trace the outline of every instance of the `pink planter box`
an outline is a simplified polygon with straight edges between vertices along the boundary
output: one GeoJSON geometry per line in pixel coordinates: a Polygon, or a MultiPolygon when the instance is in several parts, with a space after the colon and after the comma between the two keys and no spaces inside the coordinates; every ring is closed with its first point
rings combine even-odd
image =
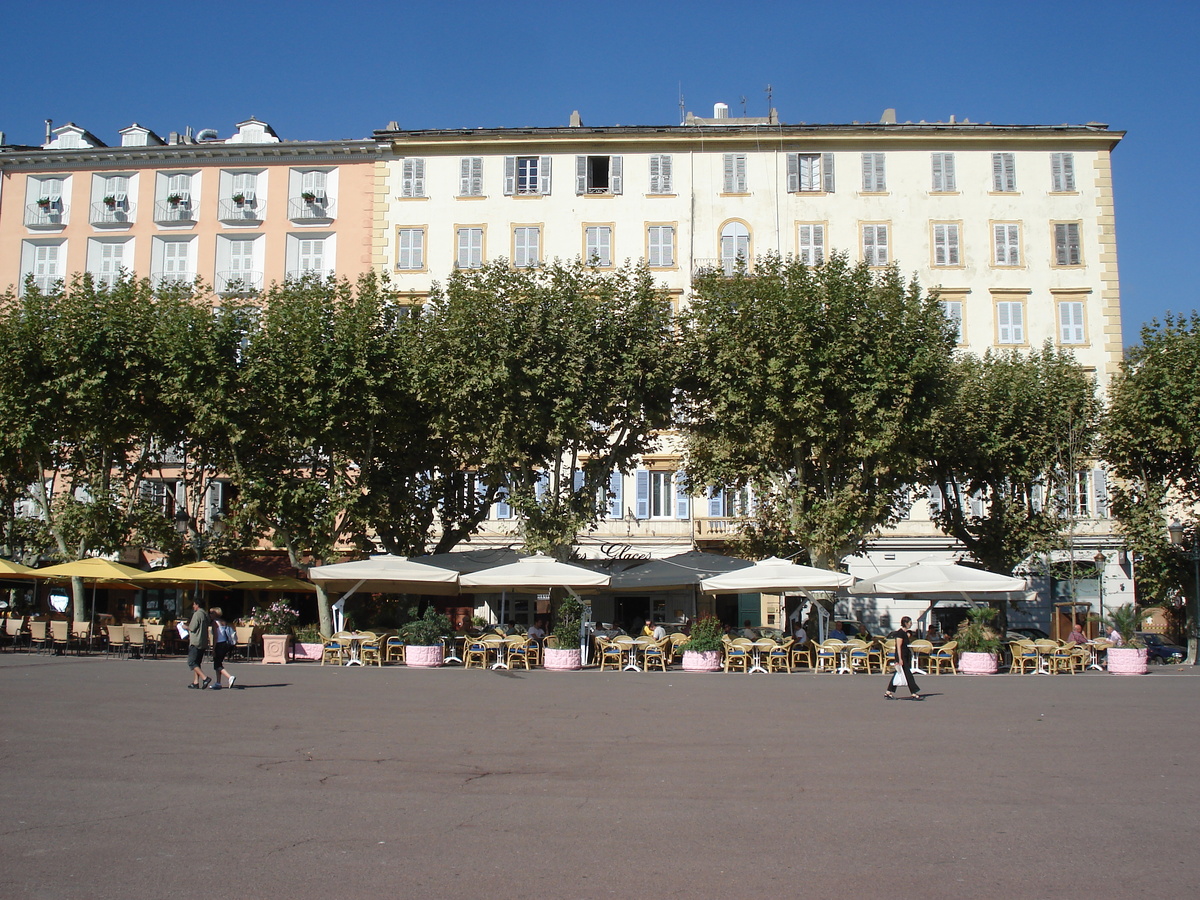
{"type": "Polygon", "coordinates": [[[548,670],[563,671],[574,671],[582,668],[581,653],[580,649],[544,648],[543,653],[543,667],[548,670]]]}
{"type": "Polygon", "coordinates": [[[695,672],[715,672],[721,669],[721,651],[683,651],[683,670],[695,672]]]}
{"type": "Polygon", "coordinates": [[[292,654],[293,660],[315,661],[319,661],[322,655],[323,645],[319,643],[294,643],[292,647],[292,654]]]}
{"type": "Polygon", "coordinates": [[[441,667],[444,661],[443,656],[444,648],[441,644],[430,646],[419,646],[405,645],[405,661],[408,666],[422,668],[441,667]]]}
{"type": "Polygon", "coordinates": [[[964,652],[959,655],[958,670],[960,674],[973,675],[992,675],[998,673],[998,657],[996,653],[973,652],[964,652]]]}
{"type": "Polygon", "coordinates": [[[1109,674],[1128,675],[1143,675],[1148,673],[1148,652],[1145,648],[1111,647],[1106,651],[1109,674]]]}

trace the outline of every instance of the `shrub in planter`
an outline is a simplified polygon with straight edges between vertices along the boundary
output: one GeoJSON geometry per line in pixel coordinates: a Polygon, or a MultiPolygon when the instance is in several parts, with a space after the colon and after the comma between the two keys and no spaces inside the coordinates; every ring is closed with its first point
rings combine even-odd
{"type": "Polygon", "coordinates": [[[556,646],[552,647],[548,643],[543,652],[543,667],[549,670],[571,671],[582,669],[582,655],[580,647],[581,604],[575,596],[568,596],[560,602],[556,615],[556,623],[551,635],[556,646]]]}
{"type": "Polygon", "coordinates": [[[998,670],[998,653],[1001,643],[999,637],[990,626],[991,621],[998,615],[998,610],[990,607],[975,607],[967,611],[968,621],[954,636],[958,643],[957,648],[960,654],[959,671],[963,674],[996,674],[998,670]]]}
{"type": "Polygon", "coordinates": [[[683,652],[683,670],[688,671],[702,671],[706,672],[717,671],[720,667],[720,656],[724,631],[721,621],[713,616],[703,616],[692,625],[688,641],[679,647],[683,652]]]}
{"type": "Polygon", "coordinates": [[[1110,624],[1122,637],[1122,645],[1110,647],[1106,652],[1109,673],[1131,675],[1146,674],[1148,670],[1148,651],[1143,641],[1136,636],[1140,621],[1140,616],[1132,603],[1111,610],[1109,617],[1110,624]]]}

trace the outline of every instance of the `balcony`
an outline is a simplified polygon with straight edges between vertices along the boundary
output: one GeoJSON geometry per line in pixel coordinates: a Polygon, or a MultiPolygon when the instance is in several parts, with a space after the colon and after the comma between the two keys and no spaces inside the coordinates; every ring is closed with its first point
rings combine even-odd
{"type": "Polygon", "coordinates": [[[262,222],[265,216],[265,203],[252,197],[243,198],[240,202],[232,197],[220,200],[219,209],[219,217],[222,222],[234,224],[257,224],[262,222]]]}
{"type": "Polygon", "coordinates": [[[217,293],[224,295],[247,295],[261,290],[263,283],[263,273],[258,271],[240,270],[216,272],[215,287],[217,293]]]}
{"type": "MultiPolygon", "coordinates": [[[[732,277],[738,270],[739,264],[743,261],[739,258],[723,258],[719,259],[694,259],[692,277],[697,278],[716,275],[727,277],[732,277]]],[[[748,272],[752,271],[751,266],[747,262],[744,269],[748,272]]]]}
{"type": "Polygon", "coordinates": [[[57,228],[66,224],[68,208],[59,201],[48,205],[36,203],[26,205],[24,223],[27,227],[38,228],[57,228]]]}
{"type": "Polygon", "coordinates": [[[130,224],[134,219],[135,205],[124,201],[119,201],[112,204],[103,201],[91,204],[89,221],[92,226],[122,226],[130,224]]]}
{"type": "Polygon", "coordinates": [[[335,276],[334,268],[296,268],[287,270],[285,274],[287,279],[293,281],[298,281],[307,278],[322,280],[335,276]]]}
{"type": "Polygon", "coordinates": [[[152,276],[153,289],[157,292],[172,291],[177,291],[183,294],[189,294],[194,285],[196,276],[191,273],[159,273],[152,276]]]}
{"type": "Polygon", "coordinates": [[[738,519],[733,517],[693,517],[693,535],[695,542],[718,543],[729,541],[738,536],[738,519]]]}
{"type": "Polygon", "coordinates": [[[58,286],[62,284],[62,280],[61,276],[53,275],[46,275],[36,276],[31,277],[32,284],[41,294],[50,294],[54,292],[58,286]]]}
{"type": "Polygon", "coordinates": [[[183,200],[172,203],[168,200],[161,200],[155,202],[155,212],[154,219],[157,224],[194,224],[198,219],[190,200],[183,200]]]}
{"type": "Polygon", "coordinates": [[[302,196],[290,198],[288,202],[288,217],[291,221],[321,223],[329,222],[335,218],[336,201],[321,196],[308,201],[302,196]]]}

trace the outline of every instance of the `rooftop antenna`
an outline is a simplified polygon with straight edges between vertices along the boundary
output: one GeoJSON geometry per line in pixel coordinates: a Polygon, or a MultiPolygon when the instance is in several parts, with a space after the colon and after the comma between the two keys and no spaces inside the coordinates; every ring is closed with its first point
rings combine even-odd
{"type": "Polygon", "coordinates": [[[680,81],[678,90],[679,96],[679,104],[680,124],[684,124],[686,117],[686,110],[684,96],[682,92],[682,86],[680,81]]]}
{"type": "Polygon", "coordinates": [[[765,92],[767,96],[768,110],[768,116],[773,108],[772,104],[773,94],[773,87],[770,83],[765,87],[765,92]]]}
{"type": "Polygon", "coordinates": [[[747,99],[743,94],[740,98],[740,102],[742,109],[743,118],[746,118],[746,113],[747,99]]]}

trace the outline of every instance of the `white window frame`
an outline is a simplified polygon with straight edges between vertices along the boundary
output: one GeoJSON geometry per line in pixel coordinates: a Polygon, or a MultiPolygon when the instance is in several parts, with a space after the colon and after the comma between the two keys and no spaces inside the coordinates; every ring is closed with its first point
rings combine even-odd
{"type": "Polygon", "coordinates": [[[541,262],[540,247],[541,228],[537,226],[513,226],[513,244],[512,263],[514,267],[519,268],[537,267],[541,262]]]}
{"type": "Polygon", "coordinates": [[[298,275],[316,274],[324,278],[332,267],[326,265],[327,256],[331,255],[332,247],[332,239],[322,235],[313,235],[303,234],[288,236],[294,241],[296,257],[294,269],[298,275]]]}
{"type": "Polygon", "coordinates": [[[649,156],[648,164],[649,172],[649,194],[655,194],[668,195],[673,194],[672,159],[671,154],[654,154],[649,156]]]}
{"type": "Polygon", "coordinates": [[[477,197],[483,195],[483,157],[462,157],[460,161],[460,175],[459,196],[466,197],[477,197]]]}
{"type": "Polygon", "coordinates": [[[799,261],[809,266],[819,266],[824,262],[825,252],[825,238],[826,228],[825,223],[797,223],[797,256],[799,261]]]}
{"type": "Polygon", "coordinates": [[[993,223],[993,265],[1000,267],[1018,267],[1022,265],[1021,233],[1022,229],[1020,223],[1003,222],[1005,223],[993,223]]]}
{"type": "Polygon", "coordinates": [[[931,224],[933,257],[932,266],[937,267],[961,267],[960,242],[960,222],[935,222],[931,224]]]}
{"type": "Polygon", "coordinates": [[[623,193],[623,158],[619,156],[593,155],[576,155],[576,195],[598,194],[603,195],[619,195],[623,193]],[[607,186],[594,186],[594,165],[593,160],[606,159],[608,163],[607,186]]]}
{"type": "Polygon", "coordinates": [[[425,181],[426,160],[422,158],[405,157],[402,161],[401,184],[401,198],[426,198],[425,181]]]}
{"type": "Polygon", "coordinates": [[[992,190],[996,193],[1011,193],[1017,191],[1015,153],[1011,152],[993,152],[992,157],[992,190]]]}
{"type": "Polygon", "coordinates": [[[862,223],[860,230],[862,245],[863,258],[869,266],[876,267],[887,266],[891,260],[889,223],[862,223]]]}
{"type": "Polygon", "coordinates": [[[1005,346],[1022,345],[1026,344],[1025,327],[1025,300],[999,300],[995,302],[996,316],[996,344],[1005,346]]]}
{"type": "Polygon", "coordinates": [[[1077,221],[1071,222],[1057,222],[1053,224],[1054,254],[1054,266],[1059,267],[1078,267],[1083,265],[1081,236],[1082,230],[1081,223],[1077,221]]]}
{"type": "Polygon", "coordinates": [[[883,193],[887,192],[886,179],[886,153],[876,151],[874,152],[865,152],[861,153],[862,178],[862,193],[883,193]]]}
{"type": "Polygon", "coordinates": [[[1059,343],[1065,345],[1081,345],[1086,343],[1085,304],[1083,300],[1059,300],[1057,304],[1059,325],[1059,343]]]}
{"type": "Polygon", "coordinates": [[[551,194],[551,170],[552,160],[551,156],[505,156],[505,196],[543,196],[551,194]]]}
{"type": "Polygon", "coordinates": [[[1053,152],[1051,156],[1051,191],[1057,193],[1071,193],[1076,191],[1074,160],[1074,154],[1070,152],[1053,152]]]}
{"type": "Polygon", "coordinates": [[[828,193],[834,191],[833,153],[787,153],[787,190],[791,193],[828,193]]]}
{"type": "Polygon", "coordinates": [[[155,285],[194,281],[196,276],[194,254],[194,237],[174,238],[156,237],[153,252],[152,268],[155,285]],[[183,265],[181,270],[180,265],[181,260],[183,265]]]}
{"type": "Polygon", "coordinates": [[[425,266],[424,254],[425,232],[425,227],[402,226],[397,228],[397,234],[396,269],[401,270],[423,270],[425,266]]]}
{"type": "Polygon", "coordinates": [[[456,230],[456,267],[461,268],[480,268],[483,263],[484,229],[482,226],[459,226],[456,230]]]}
{"type": "Polygon", "coordinates": [[[53,241],[24,241],[22,247],[21,289],[23,292],[26,278],[32,274],[35,284],[42,293],[49,293],[57,282],[65,279],[65,263],[67,256],[67,240],[55,240],[53,241]]]}
{"type": "Polygon", "coordinates": [[[746,223],[737,220],[726,223],[722,228],[719,245],[721,264],[725,275],[732,275],[737,268],[737,262],[739,258],[743,259],[746,268],[750,268],[751,260],[752,235],[746,223]]]}
{"type": "Polygon", "coordinates": [[[599,268],[610,268],[613,264],[613,226],[609,224],[593,224],[584,226],[585,248],[585,264],[599,268]]]}
{"type": "Polygon", "coordinates": [[[133,239],[110,240],[91,238],[88,243],[88,270],[92,276],[94,283],[111,288],[116,282],[122,269],[131,269],[130,259],[133,239]]]}
{"type": "Polygon", "coordinates": [[[647,256],[648,266],[652,268],[675,268],[675,226],[668,224],[647,225],[647,256]]]}
{"type": "Polygon", "coordinates": [[[747,155],[743,153],[724,153],[723,158],[723,194],[744,194],[748,192],[747,168],[747,155]]]}

